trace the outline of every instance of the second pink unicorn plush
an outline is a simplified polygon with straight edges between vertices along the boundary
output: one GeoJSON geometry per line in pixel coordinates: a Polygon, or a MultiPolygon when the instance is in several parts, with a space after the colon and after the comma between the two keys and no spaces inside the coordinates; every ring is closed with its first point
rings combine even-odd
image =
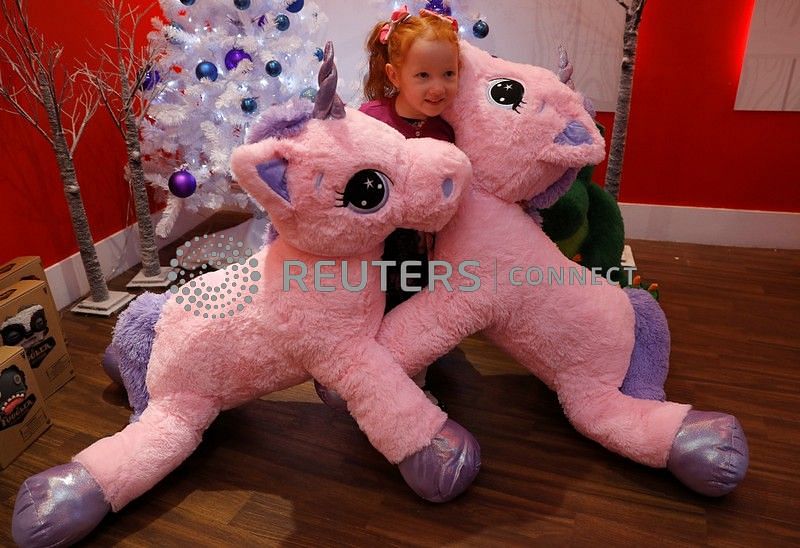
{"type": "Polygon", "coordinates": [[[453,106],[443,114],[456,132],[456,144],[471,159],[474,179],[453,220],[437,235],[434,258],[450,268],[448,286],[431,278],[431,285],[392,311],[383,322],[378,338],[411,375],[457,345],[464,337],[480,331],[556,391],[567,417],[581,433],[614,451],[643,464],[668,469],[687,486],[706,495],[722,495],[737,487],[748,467],[748,445],[737,418],[727,414],[694,410],[688,405],[665,401],[663,386],[669,362],[669,331],[662,311],[646,291],[621,290],[565,258],[526,211],[550,206],[574,179],[577,168],[603,160],[604,144],[580,97],[545,69],[503,61],[462,41],[459,91],[453,106]],[[459,275],[459,265],[472,275],[459,275]]]}

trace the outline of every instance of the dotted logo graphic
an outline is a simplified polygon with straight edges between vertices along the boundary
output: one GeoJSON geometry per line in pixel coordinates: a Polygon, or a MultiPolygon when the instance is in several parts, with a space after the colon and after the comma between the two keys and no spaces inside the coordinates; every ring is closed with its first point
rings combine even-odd
{"type": "Polygon", "coordinates": [[[184,310],[191,313],[196,317],[213,320],[229,318],[242,311],[246,305],[252,304],[254,295],[259,291],[257,283],[262,277],[257,268],[259,263],[250,248],[245,248],[243,243],[223,234],[207,235],[187,241],[177,249],[175,258],[170,261],[170,266],[174,268],[168,275],[168,279],[175,283],[168,290],[175,295],[175,302],[183,305],[184,310]],[[209,283],[212,275],[215,283],[209,283]],[[195,273],[199,269],[206,272],[195,273]],[[222,275],[214,270],[223,271],[222,275]]]}

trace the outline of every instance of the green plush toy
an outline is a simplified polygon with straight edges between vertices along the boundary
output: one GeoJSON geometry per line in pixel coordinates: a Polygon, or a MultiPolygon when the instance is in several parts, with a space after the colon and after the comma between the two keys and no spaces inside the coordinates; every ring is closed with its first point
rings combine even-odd
{"type": "MultiPolygon", "coordinates": [[[[575,181],[567,192],[551,207],[540,211],[543,221],[543,231],[554,241],[565,256],[589,269],[598,268],[604,277],[608,274],[609,269],[616,267],[609,278],[623,286],[628,286],[630,280],[621,267],[621,258],[624,245],[624,224],[619,207],[615,199],[601,187],[591,180],[595,166],[586,166],[579,172],[575,181]]],[[[637,274],[632,281],[632,286],[647,290],[658,300],[659,292],[657,283],[643,282],[637,274]]],[[[603,125],[596,123],[601,135],[605,133],[603,125]]]]}
{"type": "MultiPolygon", "coordinates": [[[[614,198],[591,180],[595,166],[586,166],[580,172],[568,192],[549,208],[541,210],[544,232],[554,241],[565,256],[574,260],[586,268],[599,268],[604,277],[613,266],[617,269],[611,273],[611,279],[627,285],[627,276],[620,276],[621,268],[621,258],[624,245],[624,227],[621,212],[614,198]]],[[[596,124],[601,134],[605,134],[603,126],[596,124]]]]}

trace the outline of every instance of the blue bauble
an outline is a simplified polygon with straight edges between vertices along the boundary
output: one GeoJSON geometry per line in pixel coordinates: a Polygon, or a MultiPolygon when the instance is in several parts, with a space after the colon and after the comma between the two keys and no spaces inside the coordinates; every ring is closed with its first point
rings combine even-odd
{"type": "Polygon", "coordinates": [[[256,111],[258,107],[257,99],[253,98],[246,98],[241,101],[241,110],[247,113],[252,113],[256,111]]]}
{"type": "Polygon", "coordinates": [[[252,61],[252,57],[247,53],[243,50],[238,48],[234,48],[227,52],[225,59],[225,65],[228,70],[232,70],[236,68],[241,61],[245,59],[252,61]]]}
{"type": "Polygon", "coordinates": [[[447,16],[452,16],[452,10],[449,5],[445,4],[444,0],[429,0],[426,4],[425,9],[447,16]]]}
{"type": "Polygon", "coordinates": [[[189,172],[183,169],[173,173],[169,178],[168,185],[170,192],[174,195],[180,198],[186,198],[192,195],[196,190],[197,186],[197,182],[194,176],[189,172]]]}
{"type": "Polygon", "coordinates": [[[473,26],[472,31],[475,37],[482,39],[486,37],[489,33],[489,26],[486,22],[482,20],[478,20],[473,26]]]}
{"type": "Polygon", "coordinates": [[[181,3],[186,6],[192,6],[195,2],[197,0],[180,0],[181,3]]]}
{"type": "Polygon", "coordinates": [[[211,81],[215,81],[218,76],[218,70],[216,66],[212,63],[207,61],[203,61],[198,64],[195,71],[196,76],[200,81],[204,78],[210,79],[211,81]]]}
{"type": "Polygon", "coordinates": [[[158,70],[153,69],[146,72],[142,80],[141,85],[141,89],[148,91],[152,90],[161,79],[160,74],[158,70]]]}
{"type": "Polygon", "coordinates": [[[304,0],[294,0],[289,3],[286,7],[287,11],[294,13],[301,11],[304,6],[304,0]]]}
{"type": "Polygon", "coordinates": [[[290,25],[290,21],[288,17],[284,14],[280,14],[275,17],[275,24],[276,28],[280,31],[284,31],[288,29],[290,25]]]}
{"type": "Polygon", "coordinates": [[[266,63],[265,69],[268,75],[272,77],[276,77],[282,73],[282,67],[279,61],[273,59],[266,63]]]}
{"type": "Polygon", "coordinates": [[[323,61],[324,56],[324,52],[323,49],[318,47],[316,49],[314,54],[316,57],[320,62],[323,61]]]}
{"type": "Polygon", "coordinates": [[[245,10],[249,8],[251,4],[251,0],[234,0],[234,4],[237,9],[241,10],[245,10]]]}
{"type": "MultiPolygon", "coordinates": [[[[181,45],[182,43],[180,39],[181,38],[174,37],[173,38],[169,38],[168,41],[172,44],[177,45],[181,45]]],[[[184,30],[182,26],[175,22],[170,22],[170,27],[171,27],[177,30],[182,31],[184,30]]]]}
{"type": "Polygon", "coordinates": [[[317,89],[313,87],[307,87],[300,92],[300,97],[305,98],[313,102],[316,100],[317,89]]]}

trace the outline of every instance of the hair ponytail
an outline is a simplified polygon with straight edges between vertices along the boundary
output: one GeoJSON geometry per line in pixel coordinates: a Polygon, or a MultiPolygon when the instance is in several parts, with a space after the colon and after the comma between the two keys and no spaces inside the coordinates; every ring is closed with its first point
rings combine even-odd
{"type": "Polygon", "coordinates": [[[367,100],[381,99],[387,96],[392,88],[385,71],[385,66],[389,61],[389,56],[388,45],[380,42],[380,37],[381,31],[385,23],[382,21],[375,25],[367,40],[366,47],[368,54],[368,72],[364,79],[364,94],[367,100]]]}

